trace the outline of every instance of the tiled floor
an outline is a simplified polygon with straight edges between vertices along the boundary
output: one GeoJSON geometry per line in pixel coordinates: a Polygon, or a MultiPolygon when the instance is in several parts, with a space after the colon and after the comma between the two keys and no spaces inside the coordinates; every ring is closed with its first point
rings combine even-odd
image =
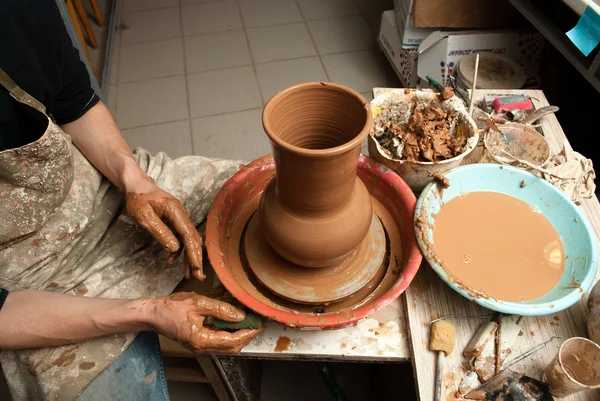
{"type": "Polygon", "coordinates": [[[279,90],[294,83],[309,81],[332,81],[351,86],[370,100],[372,87],[398,84],[375,42],[380,12],[394,7],[391,0],[123,0],[121,22],[111,69],[108,103],[126,139],[132,148],[141,146],[154,153],[164,151],[172,157],[194,154],[207,156],[251,160],[270,152],[269,145],[261,126],[261,110],[267,100],[279,90]]]}

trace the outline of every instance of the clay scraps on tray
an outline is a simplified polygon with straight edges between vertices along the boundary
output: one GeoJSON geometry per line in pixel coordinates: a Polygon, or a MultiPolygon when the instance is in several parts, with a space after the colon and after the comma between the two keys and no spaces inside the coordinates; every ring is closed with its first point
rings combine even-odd
{"type": "Polygon", "coordinates": [[[410,161],[435,162],[452,158],[465,152],[467,138],[452,135],[450,129],[450,122],[453,118],[452,112],[444,110],[439,104],[430,104],[422,108],[415,99],[412,114],[406,123],[391,118],[382,125],[383,132],[376,134],[376,139],[390,158],[410,161]]]}

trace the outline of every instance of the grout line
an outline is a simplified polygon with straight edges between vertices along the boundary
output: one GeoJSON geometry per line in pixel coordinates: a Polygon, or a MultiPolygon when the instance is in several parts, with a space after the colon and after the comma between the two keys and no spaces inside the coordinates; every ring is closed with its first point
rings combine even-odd
{"type": "Polygon", "coordinates": [[[300,6],[298,0],[295,0],[296,5],[301,15],[306,29],[309,34],[309,36],[317,54],[317,56],[319,60],[324,71],[328,81],[330,82],[332,81],[323,61],[321,54],[316,44],[316,42],[309,28],[308,23],[300,6]]]}
{"type": "Polygon", "coordinates": [[[150,78],[122,82],[118,82],[113,85],[125,85],[143,82],[176,77],[180,77],[184,75],[193,75],[226,70],[250,66],[258,66],[272,64],[276,63],[317,57],[317,58],[336,55],[368,51],[374,49],[368,46],[368,48],[353,50],[342,51],[333,53],[329,53],[321,55],[317,54],[308,56],[302,56],[270,61],[264,62],[252,62],[248,64],[233,66],[210,69],[201,71],[187,72],[177,74],[173,74],[150,78]]]}
{"type": "MultiPolygon", "coordinates": [[[[179,5],[169,5],[167,6],[158,6],[146,9],[140,10],[133,10],[127,11],[128,15],[145,12],[160,10],[164,10],[165,9],[179,7],[179,5]]],[[[123,5],[127,2],[121,1],[122,5],[121,9],[123,10],[123,15],[125,12],[125,5],[123,5]]]]}
{"type": "Polygon", "coordinates": [[[174,123],[179,122],[189,121],[189,117],[185,119],[179,119],[163,121],[157,123],[153,123],[138,125],[130,127],[124,128],[121,130],[130,130],[135,129],[152,127],[162,125],[174,123]]]}
{"type": "Polygon", "coordinates": [[[143,128],[172,123],[185,121],[189,121],[191,126],[192,119],[194,120],[212,117],[216,117],[226,115],[230,115],[238,113],[243,112],[258,110],[262,110],[263,106],[255,107],[249,108],[218,113],[183,119],[179,119],[163,121],[155,123],[138,125],[125,128],[122,128],[122,130],[128,130],[132,129],[143,128]]]}
{"type": "Polygon", "coordinates": [[[240,0],[236,0],[239,15],[246,40],[247,45],[253,70],[254,71],[255,83],[257,87],[261,102],[262,105],[265,105],[265,98],[261,88],[260,82],[257,71],[256,65],[253,54],[250,44],[249,38],[245,24],[245,22],[240,4],[240,0]]]}
{"type": "MultiPolygon", "coordinates": [[[[160,76],[144,79],[135,80],[129,81],[119,82],[118,85],[126,85],[140,83],[144,82],[153,81],[170,78],[183,77],[185,78],[186,74],[185,73],[185,66],[184,68],[184,73],[172,74],[168,75],[160,76]]],[[[185,62],[185,57],[184,59],[184,64],[185,62]]]]}
{"type": "Polygon", "coordinates": [[[200,116],[196,117],[192,117],[192,120],[199,119],[207,118],[210,117],[214,117],[232,114],[242,112],[257,110],[262,110],[264,106],[259,106],[261,107],[254,107],[242,109],[223,112],[215,113],[213,114],[200,116]]]}
{"type": "Polygon", "coordinates": [[[124,44],[123,43],[122,47],[129,47],[129,46],[145,44],[150,43],[161,41],[173,40],[182,37],[182,34],[178,36],[168,37],[164,38],[149,40],[138,41],[124,44]]]}
{"type": "Polygon", "coordinates": [[[179,13],[180,27],[183,55],[184,78],[186,91],[186,102],[187,106],[189,134],[190,138],[191,150],[192,155],[196,155],[194,140],[193,136],[191,116],[192,116],[188,75],[187,72],[187,61],[185,41],[183,34],[183,27],[182,4],[182,0],[179,0],[179,5],[178,9],[179,13]]]}

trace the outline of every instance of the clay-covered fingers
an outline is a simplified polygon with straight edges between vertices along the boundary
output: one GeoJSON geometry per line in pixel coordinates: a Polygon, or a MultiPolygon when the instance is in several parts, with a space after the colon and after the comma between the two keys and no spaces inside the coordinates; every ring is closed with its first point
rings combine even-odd
{"type": "Polygon", "coordinates": [[[181,248],[180,244],[176,237],[173,233],[166,225],[157,214],[154,208],[147,202],[143,200],[144,195],[140,195],[132,193],[128,193],[126,197],[127,201],[127,210],[131,218],[138,224],[151,234],[153,238],[171,253],[176,252],[181,248]]]}
{"type": "Polygon", "coordinates": [[[204,278],[202,271],[202,239],[196,228],[191,221],[188,212],[180,202],[173,197],[163,210],[162,217],[169,221],[176,232],[183,241],[185,249],[185,253],[188,259],[192,272],[196,278],[200,277],[204,278]],[[197,273],[193,272],[200,271],[197,273]]]}
{"type": "Polygon", "coordinates": [[[229,322],[241,322],[246,316],[245,312],[227,303],[198,295],[196,298],[196,303],[197,313],[204,316],[210,317],[229,322]]]}
{"type": "Polygon", "coordinates": [[[172,264],[178,259],[181,254],[183,250],[181,247],[178,251],[169,253],[169,254],[167,257],[167,264],[171,265],[172,264]]]}
{"type": "Polygon", "coordinates": [[[244,329],[232,333],[224,331],[216,331],[203,326],[200,330],[195,333],[189,343],[189,347],[192,351],[197,352],[227,353],[229,354],[238,353],[265,329],[244,329]]]}

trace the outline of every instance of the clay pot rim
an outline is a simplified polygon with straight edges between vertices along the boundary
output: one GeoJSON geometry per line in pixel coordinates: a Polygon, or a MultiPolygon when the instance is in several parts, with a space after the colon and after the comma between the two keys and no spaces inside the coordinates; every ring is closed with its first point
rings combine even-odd
{"type": "Polygon", "coordinates": [[[373,120],[370,103],[358,92],[346,86],[330,82],[318,81],[320,82],[306,82],[290,86],[280,91],[269,100],[263,109],[262,118],[263,127],[267,135],[272,142],[285,149],[305,156],[314,157],[325,157],[336,156],[346,152],[356,147],[360,147],[372,128],[373,120]],[[361,131],[351,140],[341,145],[335,147],[324,149],[308,149],[292,145],[279,138],[272,130],[269,122],[265,116],[271,113],[274,107],[284,98],[299,91],[312,88],[322,88],[322,87],[347,93],[357,99],[363,104],[366,114],[366,121],[361,131]]]}

